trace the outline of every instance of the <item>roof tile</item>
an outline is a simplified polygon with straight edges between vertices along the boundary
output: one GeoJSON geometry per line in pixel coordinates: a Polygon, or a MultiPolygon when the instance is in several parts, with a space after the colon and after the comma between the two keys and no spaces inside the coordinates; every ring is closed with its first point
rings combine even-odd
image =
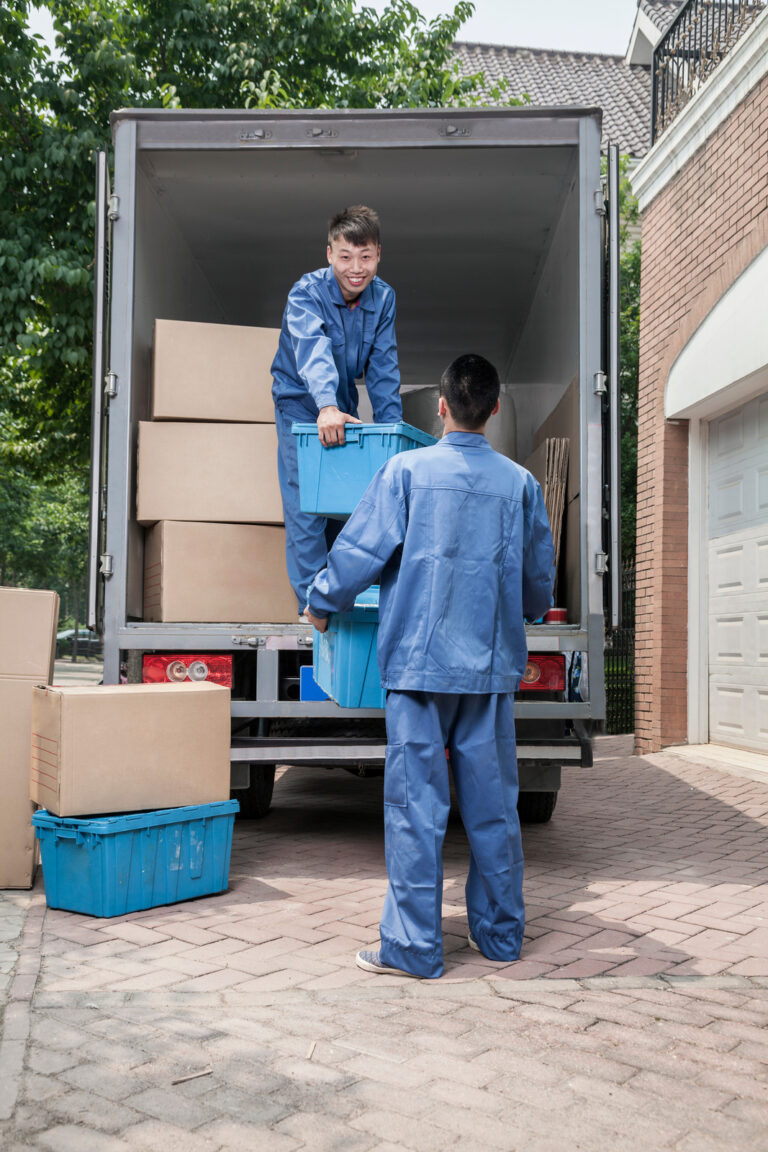
{"type": "Polygon", "coordinates": [[[639,7],[662,32],[666,31],[679,11],[688,0],[639,0],[639,7]]]}
{"type": "MultiPolygon", "coordinates": [[[[454,46],[462,76],[484,72],[488,86],[492,87],[504,78],[508,81],[507,93],[512,96],[528,95],[532,107],[568,106],[601,107],[603,111],[603,144],[617,143],[621,152],[641,157],[650,146],[650,73],[648,68],[629,65],[619,56],[457,42],[454,46]]],[[[661,0],[640,0],[645,4],[655,3],[661,8],[661,0]]]]}

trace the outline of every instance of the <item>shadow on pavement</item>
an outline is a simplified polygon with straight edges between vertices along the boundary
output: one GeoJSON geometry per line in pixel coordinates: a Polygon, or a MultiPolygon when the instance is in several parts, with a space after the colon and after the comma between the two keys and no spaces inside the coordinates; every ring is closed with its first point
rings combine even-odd
{"type": "MultiPolygon", "coordinates": [[[[597,760],[593,769],[567,771],[554,816],[550,824],[525,826],[527,938],[520,963],[508,966],[490,965],[493,973],[518,979],[535,976],[579,978],[600,975],[768,975],[768,870],[764,855],[768,785],[669,757],[644,758],[624,755],[597,760]]],[[[263,891],[249,888],[249,899],[270,899],[281,892],[280,878],[304,873],[309,880],[373,886],[382,899],[385,887],[380,778],[356,779],[341,770],[286,769],[276,784],[273,813],[263,822],[238,824],[233,859],[233,881],[259,879],[263,891]]],[[[463,896],[469,848],[459,819],[451,819],[445,843],[444,927],[447,952],[466,948],[466,919],[463,896]]],[[[615,741],[604,749],[627,747],[615,741]]]]}

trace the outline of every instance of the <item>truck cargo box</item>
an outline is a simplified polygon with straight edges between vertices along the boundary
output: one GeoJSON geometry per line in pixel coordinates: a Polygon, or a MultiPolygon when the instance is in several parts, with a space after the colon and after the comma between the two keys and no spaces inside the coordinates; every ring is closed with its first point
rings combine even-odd
{"type": "MultiPolygon", "coordinates": [[[[133,653],[144,651],[234,652],[237,666],[233,691],[232,717],[268,724],[339,715],[332,701],[299,701],[299,665],[311,662],[312,629],[294,622],[164,623],[143,618],[145,531],[136,515],[138,425],[151,416],[153,336],[156,320],[277,330],[291,285],[306,272],[326,265],[326,222],[347,203],[369,203],[379,211],[383,227],[380,274],[397,292],[397,333],[403,395],[435,387],[445,366],[460,353],[479,352],[498,366],[508,418],[493,431],[495,446],[525,464],[551,426],[569,440],[571,465],[564,508],[558,603],[567,607],[567,621],[528,628],[529,650],[565,654],[568,683],[558,696],[520,699],[516,712],[522,726],[548,721],[532,763],[566,762],[547,733],[587,725],[604,716],[603,643],[605,583],[616,580],[618,531],[615,514],[616,453],[609,454],[608,417],[615,422],[617,377],[605,316],[604,300],[616,298],[606,279],[606,195],[601,179],[600,110],[515,108],[498,110],[307,111],[125,110],[113,113],[114,186],[108,186],[106,158],[101,159],[99,233],[102,250],[111,236],[111,303],[96,310],[97,357],[94,372],[94,450],[90,617],[105,630],[105,682],[114,683],[133,653]]],[[[169,486],[194,469],[194,459],[178,459],[169,486]]],[[[372,419],[363,387],[359,416],[372,419]]]]}

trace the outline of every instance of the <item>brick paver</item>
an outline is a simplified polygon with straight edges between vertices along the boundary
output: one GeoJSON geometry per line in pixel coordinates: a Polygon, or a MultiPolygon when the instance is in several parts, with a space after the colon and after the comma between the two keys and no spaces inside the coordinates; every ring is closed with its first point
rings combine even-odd
{"type": "Polygon", "coordinates": [[[287,770],[277,782],[274,811],[266,821],[236,825],[230,891],[220,896],[107,920],[45,909],[40,878],[34,892],[0,896],[0,983],[5,1007],[0,1052],[0,1146],[82,1152],[141,1149],[194,1152],[347,1149],[376,1152],[489,1149],[557,1152],[566,1147],[615,1152],[640,1146],[684,1152],[768,1149],[768,861],[765,854],[768,778],[666,753],[635,759],[624,738],[600,738],[595,768],[568,776],[551,824],[525,828],[527,925],[523,956],[513,965],[491,963],[467,948],[463,891],[468,849],[460,822],[451,820],[445,854],[446,976],[436,983],[366,975],[352,963],[357,947],[374,943],[385,883],[381,826],[381,783],[337,773],[287,770]]]}

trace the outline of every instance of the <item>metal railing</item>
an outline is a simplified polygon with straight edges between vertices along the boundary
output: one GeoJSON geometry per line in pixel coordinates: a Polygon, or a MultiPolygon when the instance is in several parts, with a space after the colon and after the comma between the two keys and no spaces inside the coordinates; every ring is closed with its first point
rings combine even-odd
{"type": "Polygon", "coordinates": [[[622,626],[606,632],[605,647],[606,711],[605,731],[609,734],[633,733],[634,729],[634,688],[635,598],[635,568],[634,565],[623,568],[621,581],[622,593],[622,626]]]}
{"type": "Polygon", "coordinates": [[[688,0],[654,51],[652,70],[652,145],[657,140],[766,6],[768,0],[688,0]]]}

